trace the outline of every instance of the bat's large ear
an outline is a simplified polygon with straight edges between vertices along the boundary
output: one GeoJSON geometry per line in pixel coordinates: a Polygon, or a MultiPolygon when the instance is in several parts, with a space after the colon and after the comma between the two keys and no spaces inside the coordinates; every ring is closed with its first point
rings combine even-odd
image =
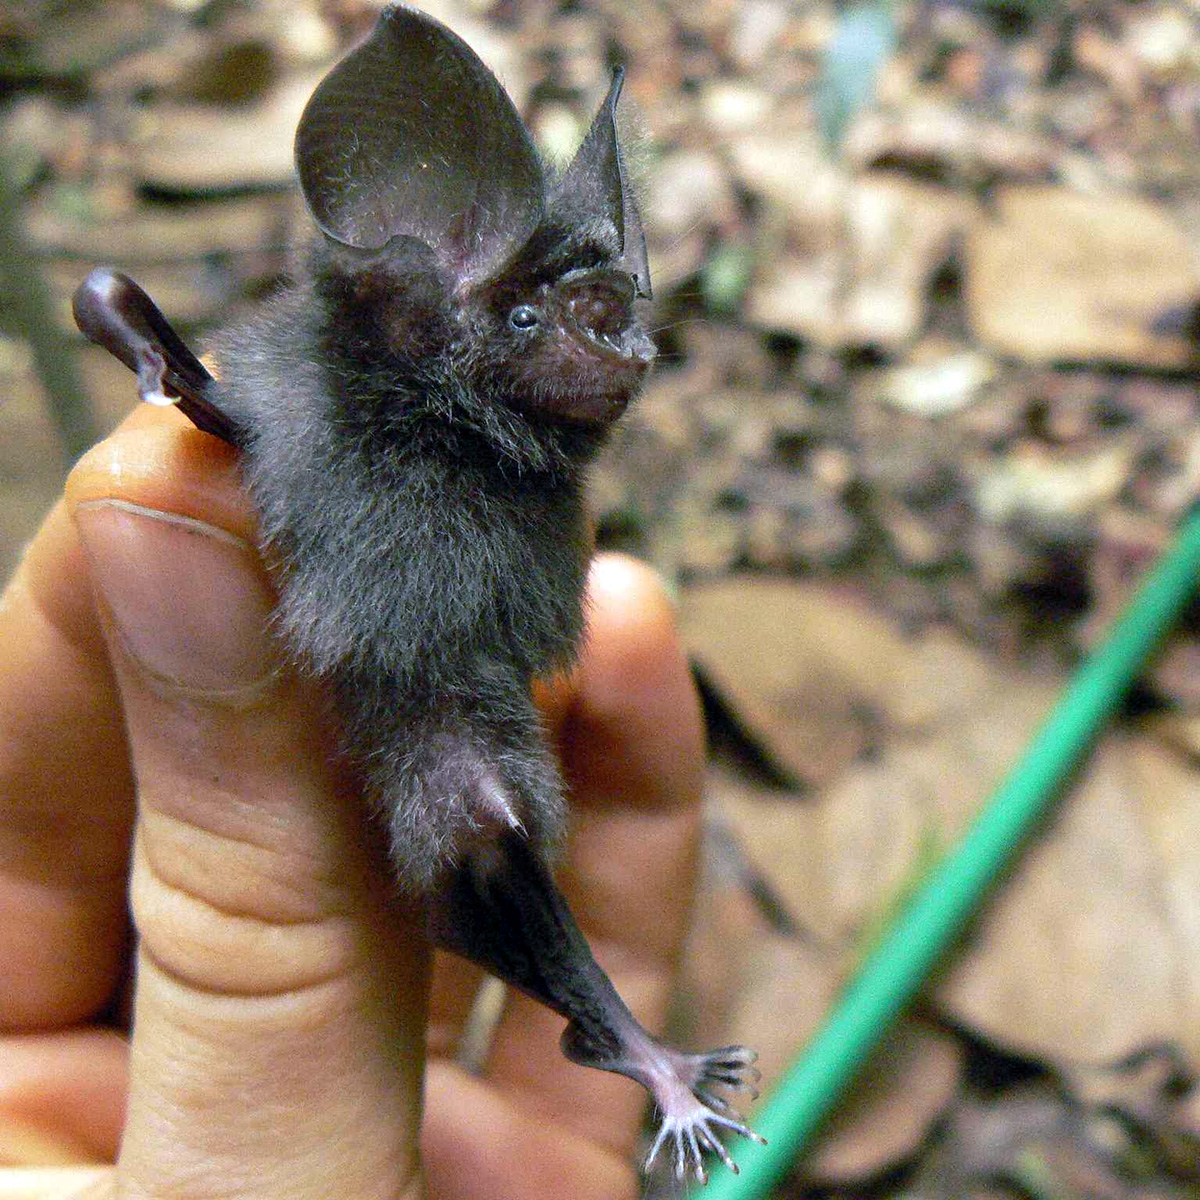
{"type": "Polygon", "coordinates": [[[294,150],[302,191],[319,228],[334,240],[362,250],[378,250],[396,236],[415,238],[428,245],[460,283],[490,274],[531,235],[543,217],[545,185],[541,165],[525,126],[498,81],[466,43],[429,16],[398,4],[386,6],[369,38],[331,70],[310,98],[298,126],[294,150]]]}
{"type": "Polygon", "coordinates": [[[614,71],[611,87],[578,151],[563,177],[561,187],[563,194],[572,196],[587,211],[611,220],[621,236],[623,261],[635,281],[638,296],[649,297],[651,293],[645,236],[633,192],[630,186],[618,139],[616,109],[624,78],[623,67],[614,71]]]}

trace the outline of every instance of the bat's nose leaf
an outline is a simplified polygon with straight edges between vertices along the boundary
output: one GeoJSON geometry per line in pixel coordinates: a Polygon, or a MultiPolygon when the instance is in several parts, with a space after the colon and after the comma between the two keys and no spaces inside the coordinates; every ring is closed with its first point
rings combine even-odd
{"type": "Polygon", "coordinates": [[[295,151],[302,190],[317,224],[329,237],[363,250],[379,250],[397,235],[417,238],[430,246],[461,281],[476,279],[495,269],[534,232],[544,212],[544,182],[540,162],[521,119],[497,80],[465,42],[426,15],[398,4],[385,8],[371,36],[331,70],[312,95],[297,129],[295,151]]]}

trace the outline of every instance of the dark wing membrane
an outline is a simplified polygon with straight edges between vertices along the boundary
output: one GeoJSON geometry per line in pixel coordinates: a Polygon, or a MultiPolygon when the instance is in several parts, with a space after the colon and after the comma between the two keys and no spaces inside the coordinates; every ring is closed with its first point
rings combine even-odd
{"type": "Polygon", "coordinates": [[[92,341],[106,348],[137,375],[142,399],[177,399],[179,407],[197,427],[237,446],[239,428],[215,403],[212,394],[215,380],[178,335],[145,291],[128,276],[107,268],[97,268],[88,275],[73,296],[73,313],[79,329],[92,341]]]}

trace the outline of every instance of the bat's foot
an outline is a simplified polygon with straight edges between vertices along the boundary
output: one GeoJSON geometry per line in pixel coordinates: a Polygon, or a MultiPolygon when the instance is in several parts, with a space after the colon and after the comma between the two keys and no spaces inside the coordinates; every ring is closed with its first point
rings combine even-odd
{"type": "Polygon", "coordinates": [[[648,1170],[667,1146],[675,1175],[680,1179],[689,1174],[702,1183],[708,1182],[702,1158],[706,1151],[715,1154],[734,1174],[738,1170],[720,1137],[725,1130],[761,1143],[765,1140],[751,1130],[728,1101],[712,1089],[719,1087],[745,1090],[755,1099],[760,1073],[754,1066],[756,1053],[741,1046],[728,1046],[705,1053],[686,1053],[661,1044],[630,1019],[622,1023],[620,1039],[591,1039],[576,1025],[568,1025],[562,1044],[567,1057],[582,1064],[623,1074],[639,1082],[650,1092],[660,1115],[660,1125],[644,1165],[648,1170]]]}
{"type": "Polygon", "coordinates": [[[702,1154],[710,1150],[736,1175],[738,1169],[721,1139],[721,1131],[728,1131],[762,1144],[765,1140],[749,1128],[728,1101],[711,1090],[715,1086],[742,1089],[757,1097],[756,1085],[761,1077],[754,1065],[756,1054],[743,1046],[728,1046],[706,1053],[692,1054],[657,1046],[663,1060],[645,1081],[660,1111],[661,1123],[644,1165],[648,1170],[667,1146],[677,1179],[691,1173],[701,1184],[708,1182],[702,1154]]]}

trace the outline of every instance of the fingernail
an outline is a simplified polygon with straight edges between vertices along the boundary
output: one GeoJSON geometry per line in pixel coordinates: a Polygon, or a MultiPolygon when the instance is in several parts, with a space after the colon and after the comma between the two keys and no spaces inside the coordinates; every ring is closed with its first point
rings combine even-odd
{"type": "Polygon", "coordinates": [[[76,520],[89,563],[92,580],[107,607],[125,650],[150,673],[184,688],[216,693],[259,683],[276,667],[276,656],[267,627],[274,601],[251,546],[228,532],[197,520],[115,499],[82,503],[76,511],[76,520]]]}

